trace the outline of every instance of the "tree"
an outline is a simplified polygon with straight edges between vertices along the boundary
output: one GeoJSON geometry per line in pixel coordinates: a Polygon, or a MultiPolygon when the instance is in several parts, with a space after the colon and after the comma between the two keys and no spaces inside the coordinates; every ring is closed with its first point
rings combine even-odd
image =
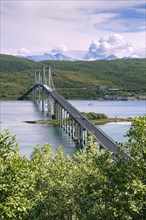
{"type": "Polygon", "coordinates": [[[90,149],[80,151],[71,157],[64,154],[60,147],[54,156],[51,147],[47,144],[42,147],[34,149],[30,159],[27,159],[19,154],[18,150],[18,146],[14,137],[9,135],[8,130],[0,135],[0,218],[8,220],[22,219],[23,220],[80,220],[103,220],[101,219],[110,220],[144,220],[146,207],[146,185],[145,170],[146,166],[145,159],[146,146],[145,131],[145,117],[137,117],[134,121],[128,133],[129,141],[119,147],[125,150],[131,155],[131,159],[123,159],[120,155],[114,155],[107,151],[99,152],[97,148],[98,144],[94,142],[94,137],[90,136],[88,145],[90,149]]]}
{"type": "Polygon", "coordinates": [[[5,129],[4,134],[0,134],[0,219],[8,220],[11,219],[15,220],[16,219],[24,219],[27,212],[31,207],[33,199],[33,174],[31,171],[29,161],[24,157],[19,154],[18,149],[18,145],[16,142],[15,136],[10,136],[9,132],[5,129]]]}

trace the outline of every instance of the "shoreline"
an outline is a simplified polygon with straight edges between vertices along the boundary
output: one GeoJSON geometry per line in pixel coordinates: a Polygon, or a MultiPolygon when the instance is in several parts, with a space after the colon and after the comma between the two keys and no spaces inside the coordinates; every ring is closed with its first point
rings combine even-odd
{"type": "Polygon", "coordinates": [[[133,118],[131,117],[127,117],[129,118],[111,118],[105,119],[91,120],[92,123],[96,125],[103,125],[108,123],[115,122],[115,123],[118,122],[132,122],[133,120],[133,118]]]}
{"type": "MultiPolygon", "coordinates": [[[[112,122],[132,122],[133,120],[133,118],[131,117],[127,118],[114,118],[102,119],[98,119],[90,120],[93,124],[98,125],[102,125],[112,122]]],[[[25,123],[38,124],[48,124],[57,125],[60,123],[56,120],[55,119],[51,120],[47,120],[31,121],[24,121],[25,123]]]]}

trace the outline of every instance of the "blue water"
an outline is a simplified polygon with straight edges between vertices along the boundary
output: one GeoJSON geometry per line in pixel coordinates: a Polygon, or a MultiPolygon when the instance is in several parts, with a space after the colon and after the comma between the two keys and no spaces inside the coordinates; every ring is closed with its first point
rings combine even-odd
{"type": "Polygon", "coordinates": [[[99,127],[113,139],[117,142],[124,142],[128,140],[127,136],[126,138],[125,136],[130,127],[131,123],[131,122],[117,122],[112,123],[108,123],[104,125],[100,125],[97,127],[99,127]]]}
{"type": "MultiPolygon", "coordinates": [[[[90,112],[103,113],[110,117],[115,118],[113,117],[125,118],[130,117],[141,116],[146,114],[146,101],[144,100],[124,101],[103,101],[89,100],[83,101],[85,100],[71,100],[70,103],[72,104],[82,112],[90,112]]],[[[131,123],[129,122],[119,122],[115,123],[109,123],[104,125],[100,125],[97,127],[99,127],[113,139],[118,142],[124,142],[128,140],[127,136],[126,138],[125,136],[130,127],[131,123]]]]}
{"type": "MultiPolygon", "coordinates": [[[[79,149],[79,148],[66,133],[62,129],[57,126],[53,125],[41,124],[34,124],[26,123],[26,121],[31,121],[44,120],[48,119],[47,113],[42,113],[37,105],[30,101],[0,101],[0,132],[2,132],[3,128],[8,128],[11,133],[16,135],[20,148],[20,153],[28,157],[29,157],[32,151],[34,146],[39,145],[41,146],[45,143],[49,143],[55,153],[57,147],[62,146],[63,151],[67,154],[71,155],[79,149]]],[[[146,101],[106,101],[76,100],[78,101],[72,100],[69,102],[74,105],[78,109],[82,112],[91,112],[104,113],[111,117],[130,117],[142,115],[146,114],[146,101]]],[[[122,136],[126,133],[130,126],[130,123],[111,123],[104,125],[98,126],[103,130],[117,142],[121,142],[126,141],[126,138],[122,136]]]]}
{"type": "Polygon", "coordinates": [[[125,101],[105,101],[87,100],[71,100],[70,103],[72,104],[82,112],[88,112],[103,113],[107,115],[109,117],[119,117],[123,118],[130,117],[138,116],[146,114],[146,101],[144,100],[125,101]]]}
{"type": "Polygon", "coordinates": [[[0,132],[2,132],[3,128],[8,128],[11,134],[12,134],[16,135],[17,141],[19,145],[20,149],[20,153],[28,157],[29,157],[32,151],[33,151],[33,147],[38,145],[41,146],[45,143],[49,143],[52,147],[54,154],[59,146],[62,146],[63,151],[67,154],[71,155],[77,151],[79,147],[72,140],[59,126],[54,125],[40,124],[36,124],[26,123],[26,121],[33,121],[44,120],[48,119],[46,113],[42,113],[37,105],[30,101],[2,101],[0,104],[0,132]]]}

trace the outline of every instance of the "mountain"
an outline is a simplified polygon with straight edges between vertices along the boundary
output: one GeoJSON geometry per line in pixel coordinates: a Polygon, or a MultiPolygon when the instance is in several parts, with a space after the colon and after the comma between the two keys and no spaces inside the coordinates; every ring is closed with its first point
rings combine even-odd
{"type": "Polygon", "coordinates": [[[23,57],[26,58],[30,60],[38,62],[38,61],[53,60],[57,60],[64,61],[62,60],[67,61],[74,61],[74,59],[70,58],[72,57],[66,56],[60,53],[55,54],[51,54],[45,53],[42,55],[37,55],[27,56],[23,57]]]}
{"type": "Polygon", "coordinates": [[[120,58],[114,55],[110,55],[106,57],[100,56],[95,55],[97,54],[92,54],[89,53],[85,54],[85,55],[83,59],[86,61],[90,61],[101,60],[113,60],[120,59],[120,58]]]}
{"type": "Polygon", "coordinates": [[[37,55],[27,56],[23,57],[26,58],[30,60],[38,62],[38,61],[49,60],[54,60],[54,56],[50,54],[45,53],[42,55],[37,55]]]}
{"type": "Polygon", "coordinates": [[[140,57],[136,56],[137,57],[133,57],[127,56],[129,57],[123,57],[122,59],[126,60],[129,59],[140,59],[140,57]]]}
{"type": "Polygon", "coordinates": [[[76,60],[71,58],[71,57],[64,55],[60,53],[58,53],[54,55],[56,59],[57,60],[61,60],[70,61],[74,61],[76,60]]]}
{"type": "Polygon", "coordinates": [[[29,59],[29,60],[37,62],[42,61],[50,60],[67,61],[75,61],[79,60],[88,61],[105,60],[114,60],[123,59],[127,59],[140,58],[138,57],[126,57],[120,58],[114,55],[113,54],[106,57],[94,55],[92,54],[91,56],[88,52],[86,55],[85,51],[70,51],[63,54],[61,53],[52,54],[54,53],[45,53],[41,55],[22,56],[16,56],[19,57],[29,59]],[[72,58],[73,57],[75,58],[72,58]]]}
{"type": "Polygon", "coordinates": [[[107,57],[103,59],[106,60],[113,60],[120,59],[120,58],[114,55],[110,55],[107,57]]]}

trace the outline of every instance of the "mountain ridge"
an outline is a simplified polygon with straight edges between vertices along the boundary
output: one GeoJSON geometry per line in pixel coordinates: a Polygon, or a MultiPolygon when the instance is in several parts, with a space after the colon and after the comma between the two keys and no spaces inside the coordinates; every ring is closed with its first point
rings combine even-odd
{"type": "Polygon", "coordinates": [[[70,56],[68,56],[62,53],[58,53],[54,54],[50,53],[45,53],[41,55],[37,54],[39,55],[22,56],[17,56],[20,57],[25,58],[29,60],[31,60],[37,62],[51,60],[49,61],[53,60],[62,61],[78,61],[76,60],[89,61],[104,60],[108,60],[125,59],[134,59],[131,57],[124,57],[120,58],[117,56],[113,54],[109,55],[106,57],[102,57],[90,58],[85,56],[81,59],[75,59],[70,56]]]}
{"type": "Polygon", "coordinates": [[[48,60],[57,60],[64,61],[62,60],[67,61],[72,61],[76,60],[72,58],[61,53],[52,54],[48,53],[45,53],[41,55],[24,56],[19,56],[36,62],[48,60]]]}

